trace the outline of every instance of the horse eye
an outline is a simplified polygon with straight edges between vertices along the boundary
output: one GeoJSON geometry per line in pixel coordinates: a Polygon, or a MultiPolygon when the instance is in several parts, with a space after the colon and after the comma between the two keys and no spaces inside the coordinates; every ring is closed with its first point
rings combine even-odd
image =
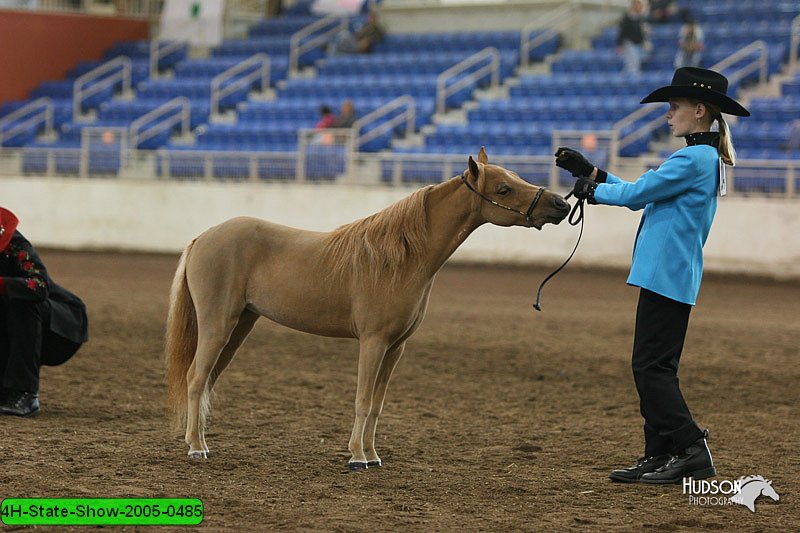
{"type": "Polygon", "coordinates": [[[509,185],[505,184],[502,184],[497,187],[496,192],[499,195],[505,195],[510,192],[512,191],[512,189],[509,185]]]}

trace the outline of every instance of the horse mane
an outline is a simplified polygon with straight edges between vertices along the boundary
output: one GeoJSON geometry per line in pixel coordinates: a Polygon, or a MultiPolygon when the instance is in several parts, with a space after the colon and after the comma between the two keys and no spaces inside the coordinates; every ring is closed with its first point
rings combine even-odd
{"type": "Polygon", "coordinates": [[[769,484],[769,480],[765,479],[763,476],[759,475],[749,475],[751,476],[742,477],[738,480],[741,481],[741,485],[742,487],[747,484],[754,481],[761,481],[769,484]]]}
{"type": "Polygon", "coordinates": [[[418,190],[373,215],[341,226],[330,233],[324,245],[324,255],[329,275],[334,279],[342,279],[349,274],[358,282],[374,287],[380,280],[393,285],[397,279],[397,274],[410,269],[416,270],[421,266],[428,234],[428,224],[425,206],[425,199],[431,186],[418,190]]]}

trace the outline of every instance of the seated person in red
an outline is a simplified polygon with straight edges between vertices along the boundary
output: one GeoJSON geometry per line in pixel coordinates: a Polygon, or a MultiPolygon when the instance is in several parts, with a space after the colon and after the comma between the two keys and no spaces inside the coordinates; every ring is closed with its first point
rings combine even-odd
{"type": "Polygon", "coordinates": [[[0,415],[30,416],[39,413],[39,369],[42,364],[52,366],[63,363],[71,357],[88,338],[88,323],[85,305],[78,297],[53,282],[39,256],[29,241],[17,230],[18,220],[14,214],[0,207],[0,415]]]}
{"type": "Polygon", "coordinates": [[[320,108],[320,117],[314,127],[316,129],[322,129],[329,128],[333,127],[336,119],[336,117],[329,106],[323,104],[320,108]]]}

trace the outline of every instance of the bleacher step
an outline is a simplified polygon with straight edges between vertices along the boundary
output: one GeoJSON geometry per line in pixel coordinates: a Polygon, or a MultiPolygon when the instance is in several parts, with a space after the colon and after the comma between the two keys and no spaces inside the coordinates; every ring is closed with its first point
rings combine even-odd
{"type": "Polygon", "coordinates": [[[415,147],[419,147],[424,146],[424,133],[417,134],[410,134],[403,138],[392,139],[391,144],[393,148],[398,148],[405,149],[415,147]]]}

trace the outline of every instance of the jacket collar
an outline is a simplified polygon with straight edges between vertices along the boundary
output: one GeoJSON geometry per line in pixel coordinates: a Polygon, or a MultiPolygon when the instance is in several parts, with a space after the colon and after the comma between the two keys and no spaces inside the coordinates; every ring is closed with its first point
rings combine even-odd
{"type": "Polygon", "coordinates": [[[699,132],[684,136],[687,146],[704,145],[709,145],[719,149],[720,135],[718,132],[699,132]]]}

